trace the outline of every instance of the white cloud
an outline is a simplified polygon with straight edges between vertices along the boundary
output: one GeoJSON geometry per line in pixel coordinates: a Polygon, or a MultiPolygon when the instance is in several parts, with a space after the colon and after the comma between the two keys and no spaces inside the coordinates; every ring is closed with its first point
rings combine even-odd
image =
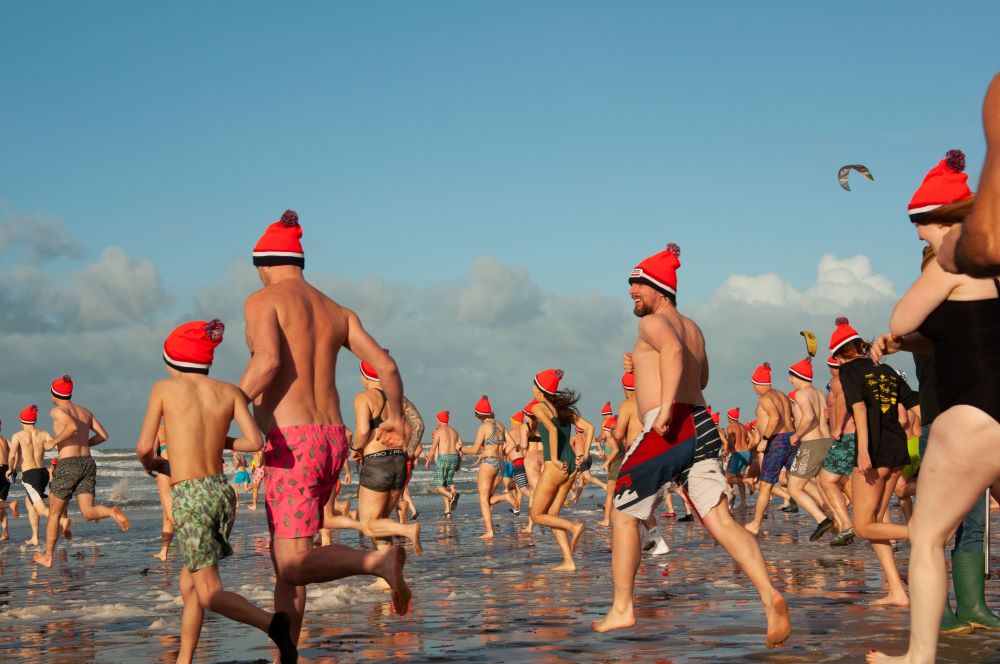
{"type": "Polygon", "coordinates": [[[12,212],[4,206],[0,206],[0,254],[15,253],[24,250],[31,262],[64,257],[80,257],[83,253],[83,247],[79,240],[71,234],[61,219],[45,216],[12,212]]]}
{"type": "MultiPolygon", "coordinates": [[[[307,271],[308,280],[343,304],[356,310],[373,336],[392,351],[401,367],[408,394],[426,415],[447,407],[467,436],[473,431],[472,405],[481,394],[488,393],[499,413],[507,416],[529,400],[533,373],[552,366],[566,370],[565,384],[582,392],[584,414],[596,420],[596,410],[605,400],[620,401],[621,353],[634,344],[636,323],[625,288],[616,297],[594,292],[563,295],[534,282],[527,270],[486,257],[476,261],[468,274],[452,282],[421,287],[370,277],[353,279],[307,271]]],[[[67,275],[50,277],[25,264],[0,271],[0,344],[10,349],[0,390],[0,415],[9,421],[26,403],[47,403],[47,384],[55,375],[70,372],[78,382],[80,400],[93,408],[112,432],[115,446],[131,445],[140,423],[150,385],[164,375],[160,352],[162,341],[173,326],[186,319],[220,317],[227,325],[226,341],[217,353],[213,376],[236,382],[248,358],[243,336],[242,306],[247,295],[260,287],[255,270],[245,263],[232,265],[223,283],[211,284],[179,302],[168,293],[152,264],[111,246],[96,260],[67,275]]],[[[780,275],[732,275],[704,302],[682,303],[682,310],[699,322],[706,334],[712,369],[708,395],[719,409],[740,405],[747,411],[754,403],[748,376],[760,361],[770,360],[780,378],[785,367],[805,355],[799,330],[814,330],[824,349],[835,317],[845,313],[866,337],[883,329],[896,296],[888,280],[874,272],[866,256],[841,259],[827,255],[818,264],[816,282],[799,291],[780,275]]],[[[346,351],[339,362],[338,381],[344,404],[358,388],[356,360],[346,351]]],[[[821,349],[816,375],[825,376],[821,349]]],[[[908,360],[894,363],[909,370],[908,360]]]]}

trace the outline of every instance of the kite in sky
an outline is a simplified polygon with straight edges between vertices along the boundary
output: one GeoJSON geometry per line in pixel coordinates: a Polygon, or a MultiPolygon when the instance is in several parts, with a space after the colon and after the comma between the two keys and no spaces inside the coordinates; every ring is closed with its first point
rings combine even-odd
{"type": "Polygon", "coordinates": [[[872,174],[866,166],[858,164],[849,164],[841,167],[838,172],[838,178],[840,186],[846,191],[851,191],[848,180],[849,173],[851,169],[856,171],[870,181],[874,181],[872,174]]]}

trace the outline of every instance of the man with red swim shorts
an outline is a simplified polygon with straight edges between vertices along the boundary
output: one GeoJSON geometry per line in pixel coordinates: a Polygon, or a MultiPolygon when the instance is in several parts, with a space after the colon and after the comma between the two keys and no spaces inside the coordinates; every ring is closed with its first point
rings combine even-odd
{"type": "Polygon", "coordinates": [[[676,294],[680,249],[672,243],[666,249],[642,261],[629,275],[630,295],[634,303],[634,314],[639,318],[638,339],[632,355],[637,413],[643,423],[643,432],[630,444],[619,472],[614,498],[612,550],[613,602],[605,618],[592,622],[592,630],[603,632],[630,627],[636,623],[632,593],[641,555],[637,522],[649,516],[669,481],[679,481],[688,488],[691,500],[708,532],[726,549],[751,580],[759,594],[768,623],[766,641],[769,648],[786,640],[791,632],[786,603],[772,585],[757,541],[729,515],[727,482],[718,456],[723,442],[706,408],[703,392],[708,382],[708,364],[704,336],[695,322],[676,311],[676,294]]]}
{"type": "Polygon", "coordinates": [[[307,584],[325,582],[363,573],[383,578],[392,588],[393,608],[400,614],[406,613],[411,594],[403,578],[404,552],[400,546],[369,553],[334,544],[313,548],[313,536],[323,525],[323,512],[347,456],[347,439],[335,383],[336,362],[340,348],[345,347],[378,370],[387,399],[389,413],[380,428],[384,437],[405,436],[402,383],[395,363],[365,330],[355,312],[342,307],[309,284],[303,277],[304,255],[300,240],[302,233],[296,212],[287,210],[280,220],[269,225],[253,250],[253,260],[264,287],[250,295],[245,302],[246,335],[251,357],[239,385],[253,403],[256,422],[267,435],[264,453],[266,509],[272,538],[271,553],[276,575],[274,596],[275,610],[287,612],[292,620],[292,636],[297,642],[304,611],[307,584]]]}

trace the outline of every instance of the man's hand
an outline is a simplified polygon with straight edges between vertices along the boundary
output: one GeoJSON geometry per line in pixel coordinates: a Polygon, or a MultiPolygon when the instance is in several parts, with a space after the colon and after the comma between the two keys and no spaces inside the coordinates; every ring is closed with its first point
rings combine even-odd
{"type": "Polygon", "coordinates": [[[158,456],[153,458],[149,465],[146,469],[148,474],[151,476],[156,476],[153,474],[160,474],[169,476],[169,463],[161,457],[158,456]]]}
{"type": "Polygon", "coordinates": [[[633,363],[632,353],[623,353],[623,368],[626,373],[633,373],[634,366],[633,363]]]}
{"type": "Polygon", "coordinates": [[[952,224],[949,231],[945,235],[939,248],[936,258],[938,262],[944,270],[951,273],[960,274],[956,260],[956,248],[962,232],[962,224],[952,224]]]}
{"type": "Polygon", "coordinates": [[[871,484],[871,480],[869,476],[872,469],[871,459],[867,453],[861,454],[859,452],[857,464],[858,472],[865,476],[866,480],[871,484]]]}
{"type": "Polygon", "coordinates": [[[893,354],[901,350],[903,338],[889,333],[885,333],[877,338],[871,345],[869,356],[872,361],[878,364],[883,356],[893,354]]]}
{"type": "Polygon", "coordinates": [[[388,418],[378,427],[378,431],[383,435],[381,437],[384,442],[391,443],[400,443],[408,440],[407,430],[409,426],[402,416],[393,416],[388,418]]]}
{"type": "Polygon", "coordinates": [[[665,436],[666,432],[670,425],[672,418],[672,408],[661,408],[652,425],[652,430],[661,436],[665,436]]]}

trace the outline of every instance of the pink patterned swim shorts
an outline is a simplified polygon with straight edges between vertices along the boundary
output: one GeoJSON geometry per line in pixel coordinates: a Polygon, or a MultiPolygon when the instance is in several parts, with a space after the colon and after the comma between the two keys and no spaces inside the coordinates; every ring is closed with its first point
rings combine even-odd
{"type": "Polygon", "coordinates": [[[299,425],[275,429],[267,434],[264,452],[266,510],[271,536],[279,538],[311,537],[322,527],[324,507],[334,489],[346,457],[348,444],[344,425],[299,425]]]}

